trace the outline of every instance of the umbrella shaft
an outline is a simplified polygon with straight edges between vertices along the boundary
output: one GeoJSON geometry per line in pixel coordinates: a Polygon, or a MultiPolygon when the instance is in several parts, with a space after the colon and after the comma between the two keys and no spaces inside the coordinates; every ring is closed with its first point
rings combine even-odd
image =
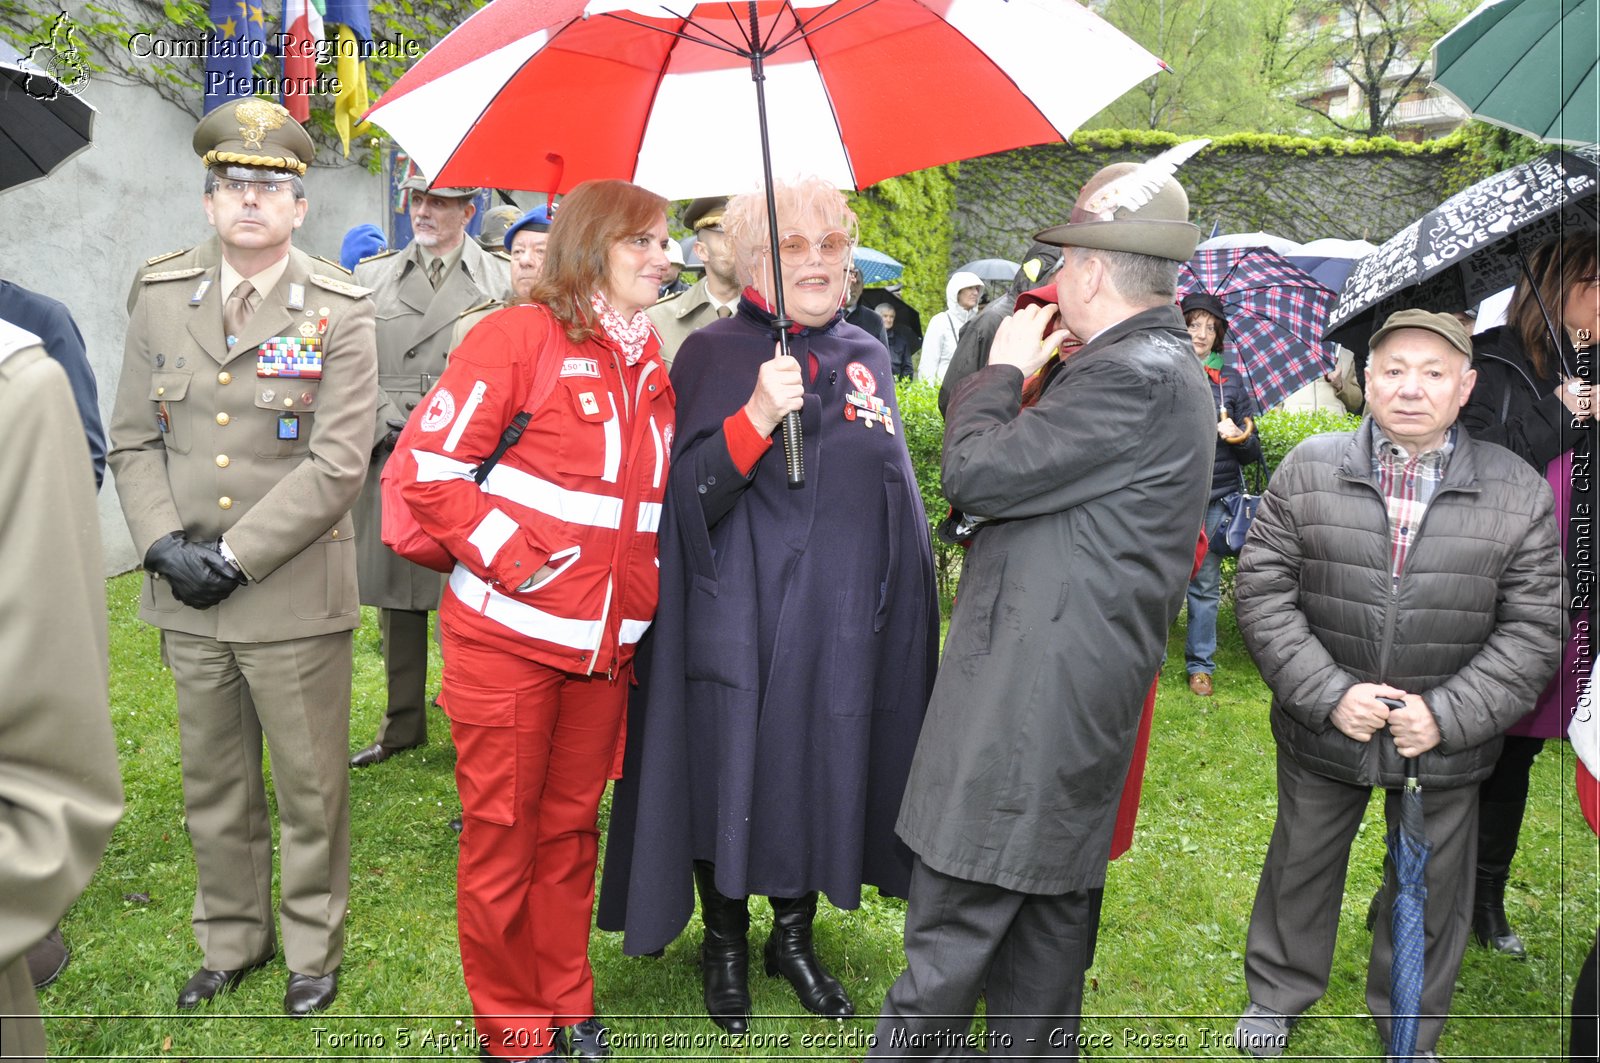
{"type": "MultiPolygon", "coordinates": [[[[751,73],[756,92],[759,130],[769,230],[769,258],[773,281],[772,301],[782,354],[788,354],[788,330],[791,323],[786,314],[781,262],[778,251],[779,239],[765,93],[764,54],[760,36],[756,1],[751,0],[749,7],[751,42],[751,73]]],[[[792,488],[804,485],[803,440],[798,412],[789,412],[781,423],[788,482],[792,488]]]]}

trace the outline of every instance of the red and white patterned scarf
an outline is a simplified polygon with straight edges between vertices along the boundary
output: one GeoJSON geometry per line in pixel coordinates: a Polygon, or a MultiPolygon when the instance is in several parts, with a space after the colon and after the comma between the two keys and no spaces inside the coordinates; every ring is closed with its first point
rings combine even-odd
{"type": "Polygon", "coordinates": [[[591,305],[599,316],[599,322],[604,331],[623,353],[627,365],[634,366],[645,352],[647,342],[652,332],[652,323],[643,310],[638,311],[631,320],[627,320],[609,302],[602,293],[597,292],[592,296],[591,305]]]}

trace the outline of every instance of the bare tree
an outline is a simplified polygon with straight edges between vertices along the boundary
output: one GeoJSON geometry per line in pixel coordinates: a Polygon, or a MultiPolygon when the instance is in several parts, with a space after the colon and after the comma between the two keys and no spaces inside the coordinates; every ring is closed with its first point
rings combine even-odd
{"type": "Polygon", "coordinates": [[[1266,38],[1273,48],[1263,59],[1274,80],[1290,92],[1298,81],[1303,91],[1307,70],[1341,72],[1361,95],[1361,110],[1347,119],[1335,118],[1316,98],[1300,94],[1296,104],[1342,132],[1363,137],[1385,135],[1394,127],[1397,107],[1411,93],[1426,86],[1428,58],[1432,44],[1462,19],[1469,5],[1465,0],[1338,0],[1314,2],[1279,0],[1269,7],[1266,38]]]}

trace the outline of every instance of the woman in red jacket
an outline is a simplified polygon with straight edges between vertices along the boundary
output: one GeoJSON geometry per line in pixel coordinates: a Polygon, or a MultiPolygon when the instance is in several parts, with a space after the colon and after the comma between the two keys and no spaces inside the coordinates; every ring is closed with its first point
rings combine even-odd
{"type": "Polygon", "coordinates": [[[645,308],[653,303],[667,266],[665,200],[625,181],[591,181],[574,188],[554,215],[543,273],[530,303],[493,313],[471,331],[400,444],[412,448],[418,472],[402,491],[420,526],[446,546],[456,561],[439,613],[445,661],[441,702],[451,720],[464,822],[458,868],[458,929],[465,977],[487,1053],[495,1059],[532,1058],[557,1052],[588,1060],[609,1055],[604,1028],[596,1017],[587,951],[598,844],[597,807],[616,751],[635,646],[654,616],[657,599],[657,533],[674,421],[674,399],[645,308]],[[473,476],[521,411],[533,417],[479,487],[473,476]]]}

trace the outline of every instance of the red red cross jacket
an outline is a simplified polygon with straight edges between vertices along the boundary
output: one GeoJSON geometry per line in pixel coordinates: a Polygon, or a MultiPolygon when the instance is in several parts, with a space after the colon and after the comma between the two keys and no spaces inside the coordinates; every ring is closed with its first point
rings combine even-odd
{"type": "Polygon", "coordinates": [[[419,523],[458,559],[440,609],[446,621],[476,633],[485,643],[568,672],[618,674],[655,615],[658,592],[657,538],[674,425],[674,398],[653,332],[645,353],[631,368],[603,331],[581,344],[573,344],[543,306],[517,306],[492,314],[469,332],[418,416],[409,423],[399,444],[412,446],[418,472],[401,490],[419,523]],[[541,358],[562,360],[555,381],[524,432],[478,488],[472,476],[529,398],[541,358]],[[552,571],[535,581],[531,577],[547,564],[552,571]]]}

